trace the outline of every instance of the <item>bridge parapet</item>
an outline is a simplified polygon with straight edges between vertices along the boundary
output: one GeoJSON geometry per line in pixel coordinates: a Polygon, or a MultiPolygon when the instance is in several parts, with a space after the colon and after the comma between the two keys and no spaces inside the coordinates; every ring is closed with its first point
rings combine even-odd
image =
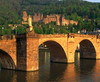
{"type": "Polygon", "coordinates": [[[57,38],[62,37],[67,37],[69,35],[67,34],[37,34],[27,33],[25,34],[20,34],[15,36],[18,38],[23,38],[27,37],[32,38],[56,38],[59,37],[57,38]]]}
{"type": "Polygon", "coordinates": [[[80,37],[91,38],[96,38],[98,36],[96,35],[83,34],[78,34],[74,33],[70,33],[69,32],[68,37],[74,37],[72,38],[76,37],[80,37]]]}
{"type": "Polygon", "coordinates": [[[69,35],[67,34],[40,34],[39,37],[42,38],[56,38],[59,37],[57,38],[62,37],[67,37],[69,35]]]}
{"type": "Polygon", "coordinates": [[[74,38],[75,36],[75,34],[73,33],[69,33],[68,36],[68,38],[74,38]]]}
{"type": "Polygon", "coordinates": [[[16,35],[16,38],[26,38],[24,37],[31,38],[55,38],[64,37],[73,38],[74,39],[76,37],[89,38],[93,38],[100,39],[100,35],[96,35],[82,34],[77,34],[73,33],[65,34],[36,34],[29,32],[31,33],[20,34],[16,35]]]}
{"type": "Polygon", "coordinates": [[[0,40],[10,40],[8,39],[12,40],[10,39],[15,39],[15,35],[2,35],[4,36],[0,36],[0,40]]]}
{"type": "Polygon", "coordinates": [[[16,38],[27,38],[25,37],[30,38],[39,38],[39,34],[31,34],[33,35],[26,33],[24,34],[20,34],[16,35],[16,38]]]}

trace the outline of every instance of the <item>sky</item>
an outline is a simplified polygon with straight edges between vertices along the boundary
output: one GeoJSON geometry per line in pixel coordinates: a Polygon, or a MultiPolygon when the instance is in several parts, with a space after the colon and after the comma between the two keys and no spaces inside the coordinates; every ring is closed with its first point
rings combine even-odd
{"type": "Polygon", "coordinates": [[[86,1],[92,2],[96,2],[100,3],[100,0],[83,0],[86,1]]]}

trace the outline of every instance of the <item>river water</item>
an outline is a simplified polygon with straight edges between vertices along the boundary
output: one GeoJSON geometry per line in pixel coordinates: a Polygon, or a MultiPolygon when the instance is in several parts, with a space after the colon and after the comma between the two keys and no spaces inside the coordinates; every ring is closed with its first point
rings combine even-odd
{"type": "Polygon", "coordinates": [[[40,61],[39,69],[40,67],[39,71],[31,72],[26,72],[16,71],[8,70],[0,69],[0,82],[100,82],[100,60],[89,60],[83,59],[85,60],[81,59],[81,60],[76,58],[76,60],[74,64],[70,64],[54,63],[50,63],[50,53],[47,51],[40,51],[40,55],[39,53],[40,58],[39,63],[40,61]]]}

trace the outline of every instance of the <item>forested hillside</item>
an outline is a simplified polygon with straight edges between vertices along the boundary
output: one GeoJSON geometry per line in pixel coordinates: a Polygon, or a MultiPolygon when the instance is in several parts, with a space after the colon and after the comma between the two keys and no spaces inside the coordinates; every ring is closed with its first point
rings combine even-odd
{"type": "Polygon", "coordinates": [[[4,22],[7,23],[7,22],[10,23],[14,23],[18,22],[18,19],[20,19],[22,15],[22,11],[25,10],[30,14],[34,14],[34,12],[40,12],[46,15],[49,14],[64,14],[66,18],[77,20],[79,20],[80,17],[85,18],[83,17],[87,16],[91,19],[96,19],[98,18],[99,20],[100,16],[100,4],[92,3],[84,1],[74,0],[66,0],[62,1],[52,0],[0,0],[0,24],[4,24],[4,22]]]}
{"type": "Polygon", "coordinates": [[[22,19],[22,13],[25,9],[28,13],[29,14],[33,15],[35,11],[36,13],[40,12],[44,14],[44,15],[51,14],[64,14],[64,15],[66,19],[75,20],[79,22],[78,26],[77,26],[78,28],[76,29],[82,30],[80,29],[90,27],[89,25],[91,25],[91,31],[92,29],[96,27],[100,28],[100,3],[92,3],[80,0],[0,0],[0,25],[17,24],[21,23],[22,19]],[[91,20],[87,22],[86,21],[84,22],[83,19],[83,18],[87,18],[91,20]],[[83,26],[86,25],[88,26],[83,26]],[[84,24],[82,23],[86,23],[84,24]],[[90,24],[94,24],[92,25],[90,24]]]}

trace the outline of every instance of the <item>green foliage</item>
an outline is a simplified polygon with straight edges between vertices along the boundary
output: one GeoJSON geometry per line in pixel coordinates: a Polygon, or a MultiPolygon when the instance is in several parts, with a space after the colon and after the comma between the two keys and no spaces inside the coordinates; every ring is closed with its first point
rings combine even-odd
{"type": "Polygon", "coordinates": [[[54,34],[54,28],[50,28],[49,30],[49,34],[54,34]]]}
{"type": "Polygon", "coordinates": [[[42,34],[43,34],[43,29],[41,28],[34,28],[35,33],[42,34]]]}
{"type": "Polygon", "coordinates": [[[26,32],[26,28],[22,27],[18,27],[15,29],[15,33],[18,34],[22,34],[26,32]]]}
{"type": "Polygon", "coordinates": [[[0,26],[0,35],[11,35],[11,28],[7,26],[3,25],[4,26],[0,26]]]}
{"type": "Polygon", "coordinates": [[[54,24],[56,23],[52,23],[52,22],[48,24],[41,23],[39,24],[34,23],[36,24],[33,24],[34,26],[33,25],[35,33],[42,34],[66,34],[72,32],[76,33],[77,32],[75,28],[76,28],[76,25],[62,26],[58,26],[54,24]],[[40,26],[42,27],[39,27],[40,26]],[[73,30],[73,28],[74,28],[74,29],[73,30]]]}

